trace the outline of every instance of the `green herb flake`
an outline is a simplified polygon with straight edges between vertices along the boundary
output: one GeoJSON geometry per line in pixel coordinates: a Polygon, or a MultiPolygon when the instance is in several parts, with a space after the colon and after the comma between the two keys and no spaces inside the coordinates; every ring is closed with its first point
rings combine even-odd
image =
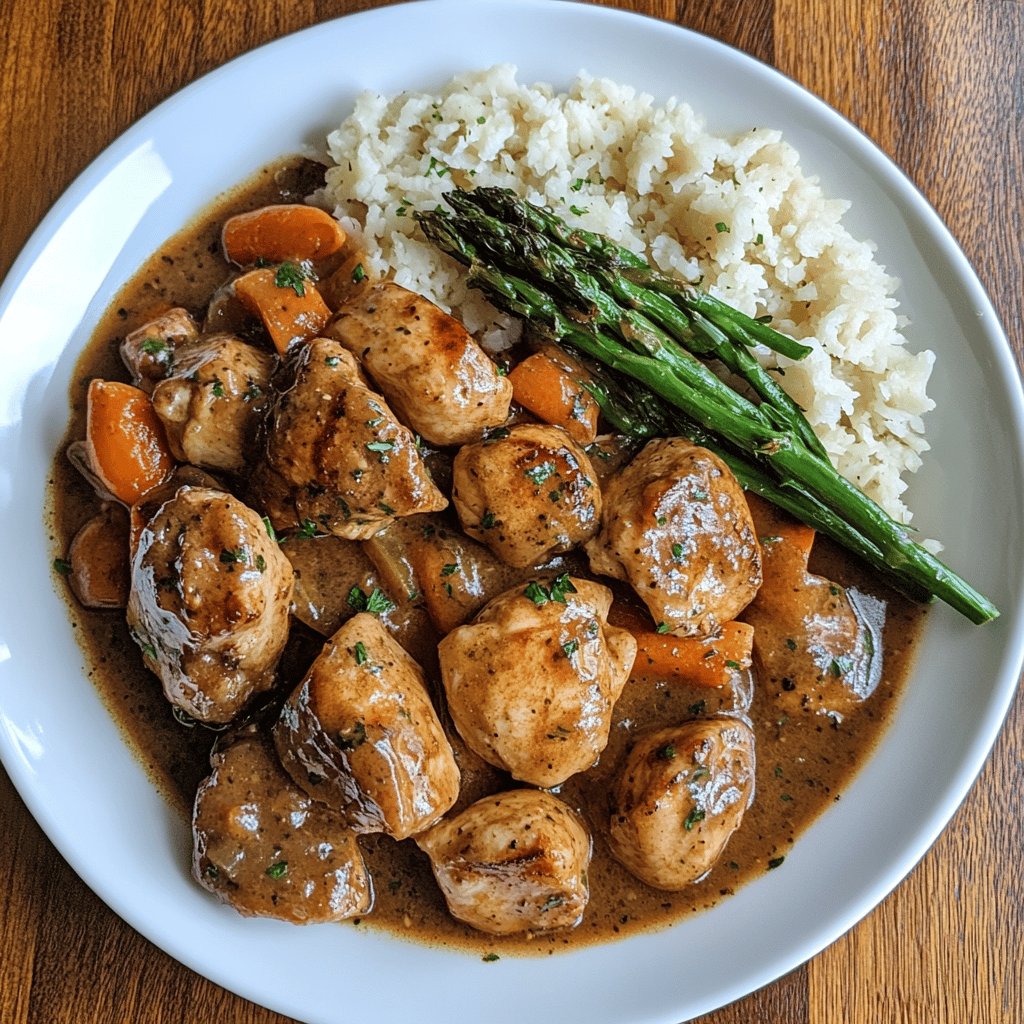
{"type": "Polygon", "coordinates": [[[243,402],[252,402],[258,399],[263,394],[261,387],[255,382],[250,379],[247,384],[246,389],[242,396],[243,402]]]}
{"type": "Polygon", "coordinates": [[[755,243],[758,245],[762,245],[764,241],[763,233],[758,233],[755,239],[755,243]]]}
{"type": "Polygon", "coordinates": [[[501,958],[498,954],[491,952],[482,956],[482,961],[486,963],[498,961],[501,958]]]}
{"type": "Polygon", "coordinates": [[[704,820],[706,816],[705,812],[702,808],[694,807],[689,813],[683,823],[685,831],[692,831],[695,825],[704,820]]]}
{"type": "Polygon", "coordinates": [[[277,861],[265,870],[266,875],[274,880],[278,880],[284,877],[287,873],[288,869],[288,865],[287,861],[277,861]]]}
{"type": "Polygon", "coordinates": [[[459,566],[455,563],[447,563],[442,566],[440,573],[442,577],[447,577],[459,572],[459,566]]]}
{"type": "Polygon", "coordinates": [[[679,543],[673,543],[671,550],[673,559],[681,562],[683,554],[683,546],[679,543]]]}
{"type": "MultiPolygon", "coordinates": [[[[357,721],[351,731],[347,733],[341,732],[337,733],[336,742],[338,747],[343,750],[353,750],[361,746],[367,741],[367,737],[365,725],[362,721],[357,721]]],[[[357,643],[357,649],[361,645],[357,643]]]]}
{"type": "Polygon", "coordinates": [[[574,638],[562,645],[562,650],[566,657],[566,658],[571,660],[574,654],[576,654],[579,648],[579,640],[574,638]]]}
{"type": "Polygon", "coordinates": [[[486,116],[481,115],[476,118],[476,122],[478,125],[482,125],[486,123],[486,116]]]}
{"type": "Polygon", "coordinates": [[[706,708],[706,701],[702,699],[688,706],[689,715],[696,716],[703,714],[706,708]]]}
{"type": "Polygon", "coordinates": [[[386,503],[384,502],[378,502],[377,506],[380,511],[389,516],[395,516],[395,509],[386,503]]]}
{"type": "Polygon", "coordinates": [[[275,286],[282,288],[291,288],[297,296],[301,297],[305,296],[305,286],[306,274],[302,267],[295,263],[287,261],[279,265],[275,275],[275,286]]]}
{"type": "Polygon", "coordinates": [[[480,529],[487,530],[494,528],[498,522],[494,513],[488,510],[481,519],[480,524],[480,529]]]}
{"type": "Polygon", "coordinates": [[[354,646],[353,652],[357,666],[361,666],[367,662],[368,655],[364,643],[361,641],[357,641],[354,646]]]}
{"type": "Polygon", "coordinates": [[[327,356],[324,360],[325,365],[332,368],[337,366],[340,362],[340,358],[337,356],[327,356]]]}
{"type": "Polygon", "coordinates": [[[554,463],[550,461],[545,461],[538,465],[524,470],[524,475],[538,487],[557,471],[554,463]]]}
{"type": "Polygon", "coordinates": [[[724,222],[719,222],[715,223],[715,228],[716,232],[721,233],[729,233],[729,229],[728,225],[724,222]]]}
{"type": "Polygon", "coordinates": [[[55,558],[52,563],[55,571],[62,576],[68,576],[72,571],[72,566],[71,562],[63,558],[55,558]]]}
{"type": "Polygon", "coordinates": [[[794,799],[790,794],[786,793],[780,794],[780,800],[784,802],[790,802],[794,799]]]}
{"type": "Polygon", "coordinates": [[[484,438],[484,442],[492,442],[504,439],[510,437],[510,432],[508,428],[502,427],[498,427],[490,430],[485,433],[484,438]]]}
{"type": "Polygon", "coordinates": [[[773,858],[769,859],[767,866],[768,870],[774,870],[783,864],[785,857],[783,856],[773,858]]]}
{"type": "Polygon", "coordinates": [[[524,596],[530,599],[538,606],[545,604],[550,600],[550,596],[547,590],[540,584],[535,581],[530,581],[524,590],[524,596]]]}
{"type": "Polygon", "coordinates": [[[794,638],[787,638],[785,641],[785,645],[789,651],[797,651],[797,644],[794,638]]]}
{"type": "Polygon", "coordinates": [[[570,212],[577,216],[582,216],[589,213],[589,208],[585,208],[579,207],[575,205],[570,205],[570,212]]]}
{"type": "Polygon", "coordinates": [[[269,516],[263,516],[262,521],[268,536],[272,541],[277,541],[277,536],[269,516]]]}
{"type": "Polygon", "coordinates": [[[221,398],[225,397],[225,392],[223,384],[219,378],[215,377],[212,382],[211,390],[214,397],[221,398]]]}
{"type": "Polygon", "coordinates": [[[577,178],[570,186],[570,190],[574,192],[578,192],[582,189],[585,184],[589,183],[587,179],[581,178],[577,178]]]}
{"type": "Polygon", "coordinates": [[[664,622],[659,622],[656,627],[656,632],[663,635],[669,633],[670,629],[669,625],[664,622]]]}
{"type": "Polygon", "coordinates": [[[266,568],[266,561],[263,555],[257,555],[255,559],[255,566],[257,570],[261,573],[265,572],[266,568]]]}
{"type": "Polygon", "coordinates": [[[306,517],[300,523],[298,536],[302,539],[311,539],[317,536],[317,525],[315,521],[306,517]]]}
{"type": "Polygon", "coordinates": [[[676,756],[676,749],[674,745],[670,743],[659,748],[656,752],[656,756],[659,760],[672,761],[676,756]]]}
{"type": "Polygon", "coordinates": [[[739,662],[732,659],[726,659],[725,663],[726,667],[735,671],[739,671],[742,667],[739,662]]]}
{"type": "Polygon", "coordinates": [[[347,596],[347,603],[355,612],[368,612],[375,615],[380,615],[392,611],[396,606],[381,589],[375,587],[368,596],[361,587],[355,585],[350,590],[347,596]]]}
{"type": "Polygon", "coordinates": [[[358,263],[352,272],[351,278],[354,283],[360,283],[366,279],[366,273],[362,263],[358,263]]]}
{"type": "Polygon", "coordinates": [[[565,595],[569,593],[576,593],[577,591],[569,578],[567,573],[560,573],[552,582],[549,591],[550,600],[557,603],[567,604],[565,595]]]}
{"type": "Polygon", "coordinates": [[[658,526],[663,526],[667,524],[667,517],[662,515],[657,517],[656,522],[658,526]]]}
{"type": "Polygon", "coordinates": [[[429,160],[429,165],[423,176],[429,177],[431,173],[436,173],[437,177],[442,177],[450,172],[451,168],[439,162],[435,157],[431,156],[429,160]]]}
{"type": "Polygon", "coordinates": [[[159,355],[166,351],[169,347],[166,341],[158,337],[147,337],[141,343],[140,347],[142,352],[151,355],[159,355]]]}
{"type": "Polygon", "coordinates": [[[219,557],[219,561],[224,564],[248,564],[248,552],[242,547],[237,549],[226,549],[222,550],[219,557]]]}
{"type": "Polygon", "coordinates": [[[366,443],[365,447],[370,451],[378,454],[378,458],[381,463],[387,463],[389,460],[389,453],[395,449],[395,443],[390,441],[375,441],[366,443]]]}
{"type": "Polygon", "coordinates": [[[564,897],[560,895],[554,894],[547,898],[541,907],[541,911],[544,912],[562,906],[564,902],[564,897]]]}

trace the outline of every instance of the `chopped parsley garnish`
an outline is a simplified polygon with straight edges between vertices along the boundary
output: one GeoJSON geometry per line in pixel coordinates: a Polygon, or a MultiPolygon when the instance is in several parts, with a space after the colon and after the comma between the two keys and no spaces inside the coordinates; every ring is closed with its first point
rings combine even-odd
{"type": "Polygon", "coordinates": [[[498,523],[495,515],[492,511],[487,511],[481,519],[480,525],[481,529],[486,530],[492,529],[498,523]]]}
{"type": "Polygon", "coordinates": [[[785,646],[791,651],[795,651],[797,648],[797,644],[794,638],[787,638],[785,641],[785,646]]]}
{"type": "Polygon", "coordinates": [[[550,461],[545,461],[538,465],[524,470],[524,474],[530,481],[539,486],[557,471],[554,463],[550,461]]]}
{"type": "Polygon", "coordinates": [[[570,212],[577,216],[581,216],[587,214],[590,210],[587,208],[582,208],[575,205],[570,205],[570,212]]]}
{"type": "Polygon", "coordinates": [[[267,533],[271,540],[277,541],[277,536],[269,516],[263,516],[262,521],[267,533]]]}
{"type": "Polygon", "coordinates": [[[832,660],[829,666],[829,670],[833,677],[838,678],[850,670],[851,666],[849,658],[840,657],[832,660]]]}
{"type": "Polygon", "coordinates": [[[305,518],[300,523],[298,536],[303,539],[311,539],[318,535],[317,525],[313,519],[305,518]]]}
{"type": "Polygon", "coordinates": [[[350,589],[347,598],[347,602],[350,607],[357,612],[367,612],[377,615],[381,615],[393,610],[396,606],[381,589],[375,587],[368,596],[360,586],[356,585],[350,589]]]}
{"type": "Polygon", "coordinates": [[[297,296],[301,297],[305,296],[305,283],[306,275],[302,267],[295,263],[287,261],[278,266],[275,276],[275,286],[282,288],[291,288],[297,296]]]}
{"type": "Polygon", "coordinates": [[[437,160],[434,156],[430,156],[429,165],[424,175],[429,177],[431,173],[436,173],[437,177],[442,177],[450,172],[450,168],[437,160]]]}
{"type": "Polygon", "coordinates": [[[332,368],[338,365],[341,359],[337,356],[327,356],[324,361],[325,365],[332,368]]]}
{"type": "Polygon", "coordinates": [[[483,962],[494,962],[499,960],[500,956],[495,953],[491,952],[486,954],[481,958],[483,962]]]}
{"type": "Polygon", "coordinates": [[[656,518],[656,522],[658,526],[662,526],[666,525],[667,521],[667,517],[662,515],[656,518]]]}
{"type": "Polygon", "coordinates": [[[247,387],[242,397],[244,402],[252,402],[259,398],[262,394],[262,390],[259,385],[250,379],[248,382],[247,387]]]}
{"type": "Polygon", "coordinates": [[[482,115],[477,117],[476,122],[477,124],[482,125],[486,123],[486,117],[482,115]]]}
{"type": "Polygon", "coordinates": [[[288,870],[288,865],[287,861],[278,861],[266,869],[266,875],[275,880],[280,879],[286,875],[288,870]]]}
{"type": "Polygon", "coordinates": [[[374,441],[366,443],[366,447],[369,451],[377,453],[380,463],[386,463],[390,460],[387,453],[391,452],[395,447],[395,443],[390,441],[374,441]]]}
{"type": "Polygon", "coordinates": [[[377,506],[380,511],[389,516],[395,516],[395,509],[386,503],[384,502],[378,502],[377,506]]]}
{"type": "Polygon", "coordinates": [[[696,716],[703,714],[706,707],[706,701],[703,699],[702,699],[688,706],[688,711],[691,715],[696,716]]]}
{"type": "Polygon", "coordinates": [[[366,277],[366,273],[362,263],[358,263],[351,274],[353,283],[361,283],[366,277]]]}
{"type": "Polygon", "coordinates": [[[559,907],[564,904],[564,897],[560,895],[554,894],[547,898],[541,908],[542,912],[559,907]]]}
{"type": "Polygon", "coordinates": [[[459,572],[459,566],[455,563],[448,563],[443,565],[440,573],[442,577],[447,577],[459,572]]]}
{"type": "Polygon", "coordinates": [[[694,807],[689,813],[683,823],[685,831],[691,831],[695,825],[704,820],[706,816],[705,812],[702,808],[694,807]]]}
{"type": "Polygon", "coordinates": [[[784,771],[781,765],[776,765],[773,770],[775,777],[780,778],[784,775],[784,771]]]}
{"type": "Polygon", "coordinates": [[[725,663],[726,667],[737,671],[741,669],[740,663],[734,660],[730,659],[726,659],[725,663]]]}
{"type": "Polygon", "coordinates": [[[785,793],[780,795],[780,799],[784,802],[791,802],[794,798],[789,794],[785,793]]]}
{"type": "Polygon", "coordinates": [[[354,646],[353,652],[355,659],[357,665],[362,665],[366,663],[368,655],[365,646],[362,641],[357,641],[354,646]]]}
{"type": "Polygon", "coordinates": [[[566,604],[566,593],[575,593],[576,589],[569,578],[567,573],[562,573],[553,580],[548,588],[535,581],[530,582],[523,591],[524,595],[534,601],[536,605],[541,606],[549,601],[557,603],[566,604]]]}
{"type": "Polygon", "coordinates": [[[579,640],[574,638],[562,645],[562,650],[566,657],[566,658],[571,660],[572,656],[579,650],[579,640]]]}
{"type": "Polygon", "coordinates": [[[212,382],[211,390],[214,397],[221,398],[225,396],[224,386],[219,378],[215,377],[212,382]]]}
{"type": "Polygon", "coordinates": [[[759,245],[763,244],[764,240],[763,233],[758,233],[755,239],[755,243],[759,245]]]}
{"type": "Polygon", "coordinates": [[[719,221],[715,225],[716,232],[721,233],[728,233],[729,229],[728,225],[724,222],[719,221]]]}
{"type": "Polygon", "coordinates": [[[773,870],[781,866],[785,859],[785,856],[781,856],[770,859],[767,864],[768,870],[773,870]]]}
{"type": "Polygon", "coordinates": [[[671,549],[673,559],[679,562],[682,558],[683,550],[681,543],[674,543],[671,549]]]}
{"type": "Polygon", "coordinates": [[[524,595],[532,600],[538,606],[542,605],[550,599],[549,594],[543,586],[535,581],[531,581],[524,590],[524,595]]]}
{"type": "Polygon", "coordinates": [[[53,567],[56,572],[63,576],[66,576],[70,574],[72,570],[72,566],[71,562],[63,558],[55,558],[53,561],[53,567]]]}
{"type": "Polygon", "coordinates": [[[158,355],[167,350],[168,346],[167,342],[158,337],[148,337],[142,341],[140,347],[143,353],[154,355],[158,355]]]}
{"type": "Polygon", "coordinates": [[[261,573],[265,572],[266,568],[266,562],[264,556],[258,554],[255,559],[255,566],[257,570],[261,573]]]}
{"type": "Polygon", "coordinates": [[[656,757],[661,760],[670,761],[676,757],[676,749],[674,745],[670,743],[663,746],[656,751],[656,757]]]}
{"type": "Polygon", "coordinates": [[[587,179],[581,178],[577,178],[570,186],[570,190],[574,192],[578,192],[582,189],[584,185],[589,183],[587,179]]]}
{"type": "Polygon", "coordinates": [[[242,547],[237,549],[226,549],[222,550],[219,557],[219,561],[224,564],[248,564],[248,552],[242,547]]]}
{"type": "Polygon", "coordinates": [[[486,442],[491,442],[507,438],[510,436],[510,432],[508,428],[502,427],[498,427],[490,430],[485,433],[484,440],[486,442]]]}
{"type": "Polygon", "coordinates": [[[659,622],[656,627],[656,632],[659,634],[667,634],[670,628],[667,623],[663,622],[659,622]]]}

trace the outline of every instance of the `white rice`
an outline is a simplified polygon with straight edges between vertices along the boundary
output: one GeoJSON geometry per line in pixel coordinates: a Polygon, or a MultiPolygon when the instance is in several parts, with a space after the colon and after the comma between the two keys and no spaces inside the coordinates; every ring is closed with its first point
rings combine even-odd
{"type": "Polygon", "coordinates": [[[512,65],[458,75],[438,94],[361,95],[348,119],[329,136],[328,195],[337,215],[362,229],[368,261],[374,270],[458,313],[469,330],[494,350],[515,341],[519,327],[464,286],[462,268],[426,243],[410,213],[414,208],[433,209],[453,186],[500,185],[645,255],[654,266],[693,281],[751,316],[772,315],[774,327],[813,346],[812,355],[797,363],[778,356],[783,385],[800,404],[839,469],[898,519],[909,523],[902,476],[919,468],[925,449],[922,415],[934,406],[925,393],[934,353],[907,351],[893,294],[898,284],[873,257],[874,245],[853,238],[840,222],[850,203],[826,197],[816,179],[802,174],[796,153],[774,129],[756,128],[735,137],[714,136],[689,106],[674,99],[662,105],[635,89],[581,73],[567,93],[556,93],[548,85],[520,85],[512,65]]]}

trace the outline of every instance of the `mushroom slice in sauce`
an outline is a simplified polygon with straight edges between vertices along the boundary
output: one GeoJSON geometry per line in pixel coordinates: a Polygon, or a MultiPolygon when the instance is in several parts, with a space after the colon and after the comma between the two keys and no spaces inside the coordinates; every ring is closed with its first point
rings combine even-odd
{"type": "Polygon", "coordinates": [[[269,381],[277,359],[268,352],[262,351],[230,334],[215,334],[177,350],[173,372],[155,385],[152,395],[154,409],[163,424],[172,452],[178,459],[206,469],[241,473],[250,459],[256,435],[269,404],[269,381]]]}
{"type": "Polygon", "coordinates": [[[456,801],[460,778],[454,755],[431,702],[420,667],[389,634],[374,615],[362,612],[347,621],[333,636],[282,709],[272,733],[283,765],[298,785],[310,795],[341,811],[355,832],[383,832],[402,840],[434,824],[456,801]]]}
{"type": "Polygon", "coordinates": [[[131,373],[134,385],[150,394],[158,381],[168,376],[175,368],[177,347],[196,341],[199,333],[194,320],[187,310],[176,306],[125,336],[119,348],[122,360],[131,373]]]}
{"type": "Polygon", "coordinates": [[[244,915],[272,917],[298,924],[336,922],[368,911],[373,903],[371,883],[353,832],[347,828],[342,817],[295,786],[279,765],[270,740],[248,729],[226,747],[218,747],[211,756],[211,774],[199,785],[193,812],[193,875],[200,885],[244,915]]]}
{"type": "Polygon", "coordinates": [[[295,384],[277,398],[267,443],[268,464],[290,491],[299,521],[346,539],[366,539],[397,517],[444,509],[448,503],[429,477],[412,433],[397,420],[382,396],[369,389],[353,356],[336,341],[319,339],[295,348],[295,384]]]}
{"type": "Polygon", "coordinates": [[[575,926],[581,919],[589,897],[587,873],[591,855],[591,839],[579,816],[566,804],[550,793],[529,789],[519,789],[488,796],[416,838],[416,844],[430,856],[433,871],[452,915],[474,928],[493,934],[510,934],[523,931],[544,931],[575,926]]]}
{"type": "Polygon", "coordinates": [[[142,529],[134,556],[127,618],[132,634],[143,653],[145,664],[160,677],[167,699],[187,714],[205,723],[228,723],[254,695],[272,686],[276,665],[287,640],[293,571],[258,514],[227,493],[208,488],[184,486],[161,506],[142,529]]]}
{"type": "Polygon", "coordinates": [[[760,687],[789,715],[824,715],[837,721],[855,710],[876,688],[882,672],[882,636],[886,609],[883,601],[809,572],[807,566],[815,533],[767,503],[752,497],[751,504],[761,541],[764,563],[764,584],[742,617],[754,627],[754,652],[760,687]]]}
{"type": "Polygon", "coordinates": [[[455,628],[439,645],[442,676],[452,718],[460,735],[475,753],[523,782],[553,788],[593,764],[607,744],[613,708],[626,683],[638,647],[631,633],[606,624],[612,593],[601,584],[562,575],[547,585],[537,582],[511,589],[488,603],[473,623],[455,628]]]}
{"type": "Polygon", "coordinates": [[[486,428],[506,422],[512,395],[512,385],[459,322],[425,298],[391,282],[375,284],[345,304],[325,332],[342,343],[356,357],[404,422],[430,442],[441,445],[459,444],[478,439],[486,428]]]}
{"type": "Polygon", "coordinates": [[[754,527],[743,491],[728,467],[714,454],[681,438],[652,440],[623,471],[609,480],[604,489],[604,510],[600,535],[586,545],[593,571],[629,582],[646,606],[661,631],[683,636],[714,633],[720,624],[735,618],[751,601],[762,581],[761,555],[754,527]]]}
{"type": "Polygon", "coordinates": [[[677,891],[704,877],[712,869],[753,799],[755,782],[754,734],[748,725],[736,717],[698,719],[675,727],[658,729],[640,736],[627,754],[612,788],[608,840],[612,854],[634,875],[655,888],[677,891]]]}
{"type": "Polygon", "coordinates": [[[89,608],[106,609],[125,608],[130,588],[129,517],[123,506],[108,502],[100,512],[80,527],[70,545],[68,555],[69,567],[68,582],[73,592],[82,605],[89,608]]]}
{"type": "Polygon", "coordinates": [[[563,553],[594,536],[600,526],[602,499],[593,467],[583,449],[560,427],[535,424],[520,424],[497,432],[484,442],[463,446],[454,459],[452,499],[464,531],[489,547],[500,558],[514,567],[536,566],[552,555],[563,553]]]}

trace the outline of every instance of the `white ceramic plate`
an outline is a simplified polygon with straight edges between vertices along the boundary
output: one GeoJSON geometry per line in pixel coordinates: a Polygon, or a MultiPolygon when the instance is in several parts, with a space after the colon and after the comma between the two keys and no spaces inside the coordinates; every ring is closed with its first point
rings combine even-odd
{"type": "Polygon", "coordinates": [[[1021,534],[1011,513],[1022,507],[1022,402],[1016,369],[992,308],[957,246],[924,200],[876,148],[834,112],[770,68],[708,39],[647,19],[584,5],[527,0],[435,0],[353,16],[282,39],[207,76],[163,104],[119,139],[75,182],[35,233],[0,291],[0,564],[8,584],[0,618],[0,756],[32,812],[71,865],[118,914],[177,959],[231,990],[311,1024],[336,1024],[351,1017],[354,999],[380,1021],[521,1023],[525,1004],[550,1021],[666,1023],[710,1010],[767,983],[816,953],[876,905],[923,854],[961,801],[989,751],[1011,698],[1021,663],[1021,534]],[[944,538],[948,555],[1004,612],[999,622],[977,629],[943,607],[930,616],[926,644],[896,723],[843,799],[800,840],[784,864],[711,912],[661,932],[553,958],[482,960],[342,927],[306,927],[242,919],[201,892],[188,878],[188,836],[131,756],[83,672],[83,660],[47,570],[52,557],[41,516],[47,467],[64,427],[70,372],[101,311],[138,263],[213,197],[276,156],[320,143],[364,87],[390,91],[440,85],[454,71],[506,60],[519,64],[522,80],[544,79],[564,87],[579,68],[629,82],[662,98],[679,94],[705,113],[713,130],[779,126],[830,194],[855,200],[847,222],[855,234],[877,240],[880,260],[902,278],[901,308],[912,317],[911,344],[933,347],[940,357],[931,390],[940,407],[928,420],[934,450],[909,495],[923,534],[944,538]],[[52,280],[62,281],[61,302],[53,303],[52,280]]]}

